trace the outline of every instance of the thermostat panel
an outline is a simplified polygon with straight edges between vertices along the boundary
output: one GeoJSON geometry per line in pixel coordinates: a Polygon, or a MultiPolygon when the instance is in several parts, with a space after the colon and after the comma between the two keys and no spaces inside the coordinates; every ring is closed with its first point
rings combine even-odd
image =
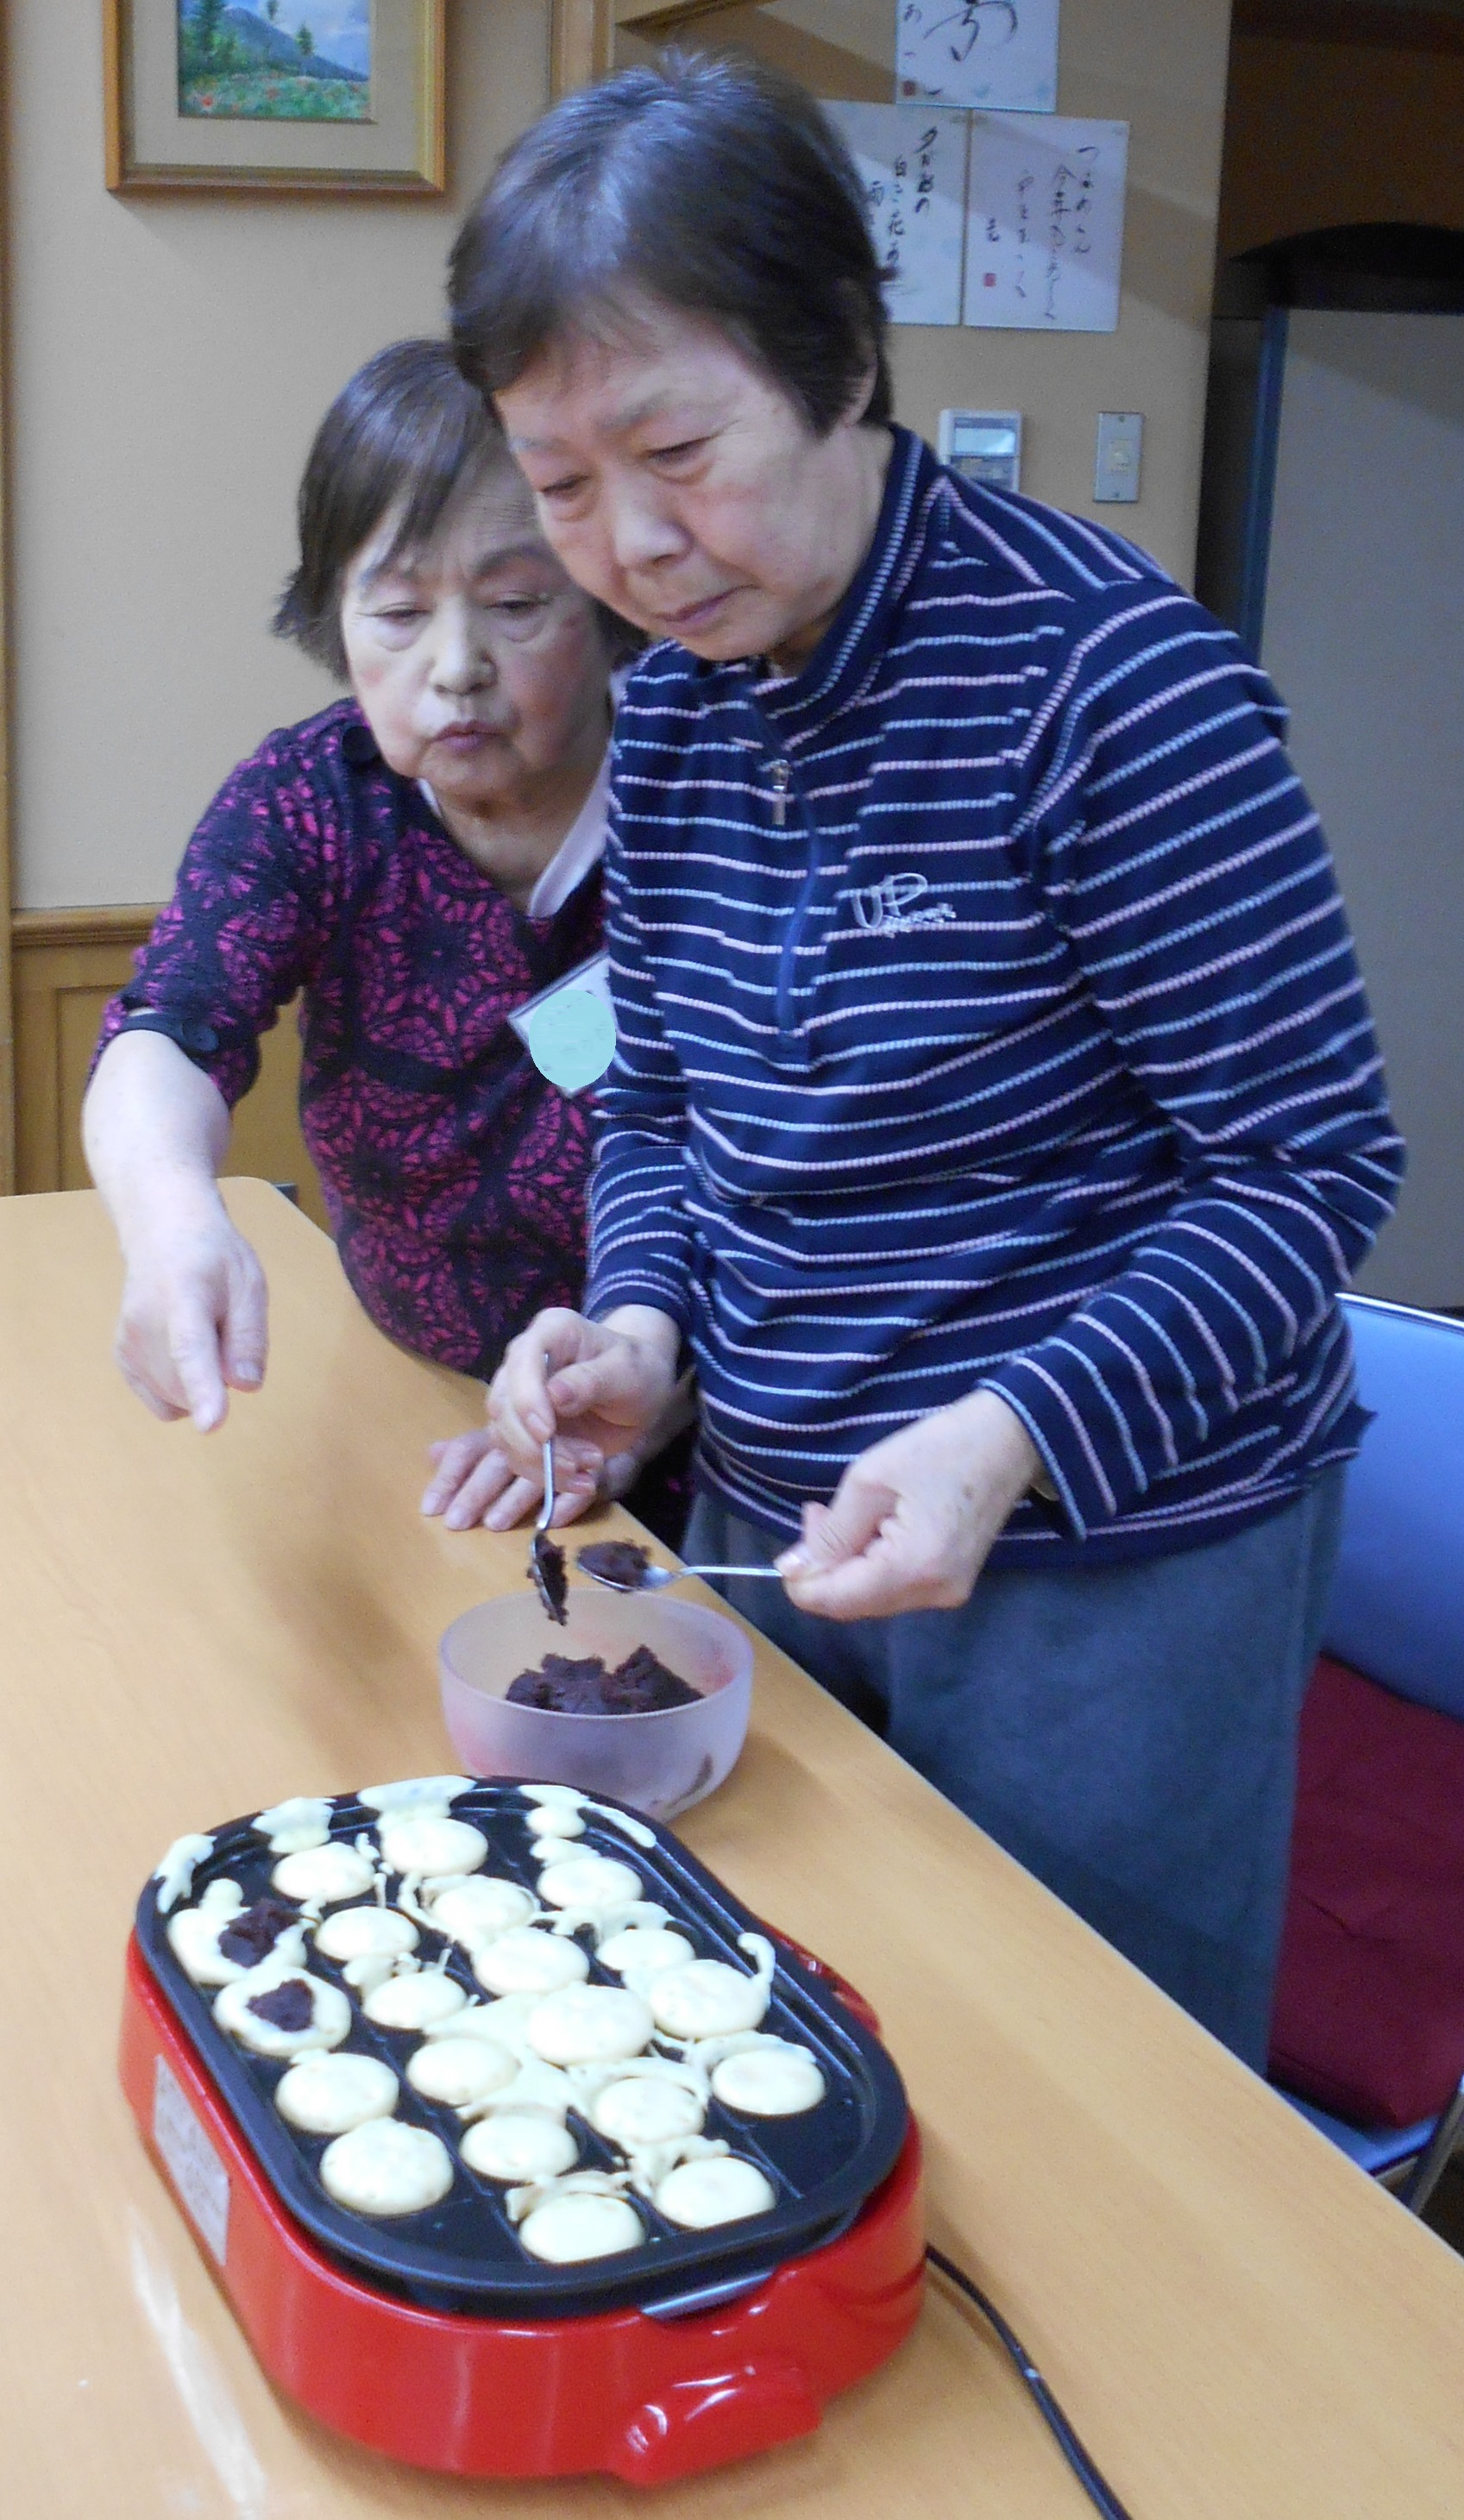
{"type": "Polygon", "coordinates": [[[1019,490],[1023,417],[1017,412],[987,412],[947,409],[940,414],[938,452],[941,460],[963,477],[1012,491],[1019,490]]]}

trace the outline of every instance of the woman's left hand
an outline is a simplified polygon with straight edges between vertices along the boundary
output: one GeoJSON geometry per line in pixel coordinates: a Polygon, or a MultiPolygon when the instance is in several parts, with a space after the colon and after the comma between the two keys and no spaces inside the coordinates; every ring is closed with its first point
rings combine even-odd
{"type": "MultiPolygon", "coordinates": [[[[518,1477],[492,1430],[485,1427],[432,1444],[427,1450],[435,1466],[420,1507],[423,1516],[441,1516],[449,1530],[462,1531],[483,1526],[504,1531],[538,1509],[543,1494],[539,1483],[518,1477]]],[[[643,1469],[695,1418],[694,1378],[688,1372],[676,1386],[664,1410],[644,1438],[609,1458],[595,1488],[570,1491],[556,1506],[555,1527],[576,1517],[594,1503],[618,1500],[634,1486],[643,1469]]]]}
{"type": "Polygon", "coordinates": [[[419,1508],[426,1516],[441,1516],[449,1530],[468,1530],[484,1523],[490,1510],[515,1487],[523,1487],[522,1509],[539,1499],[531,1497],[526,1483],[520,1481],[490,1431],[481,1428],[431,1444],[428,1449],[434,1468],[419,1508]]]}
{"type": "MultiPolygon", "coordinates": [[[[435,1465],[419,1508],[425,1517],[440,1516],[449,1530],[464,1531],[483,1527],[503,1533],[538,1511],[542,1499],[542,1482],[519,1476],[492,1431],[484,1428],[429,1445],[428,1451],[435,1465]]],[[[639,1452],[627,1453],[607,1463],[599,1480],[572,1484],[556,1459],[555,1528],[578,1517],[599,1500],[615,1499],[633,1484],[642,1463],[639,1452]]]]}
{"type": "Polygon", "coordinates": [[[802,1540],[776,1561],[789,1598],[802,1611],[838,1620],[885,1617],[915,1609],[959,1607],[967,1600],[991,1549],[1018,1501],[1043,1469],[1042,1459],[1017,1415],[995,1392],[979,1391],[957,1404],[913,1422],[871,1448],[848,1466],[830,1506],[806,1505],[802,1540]]]}

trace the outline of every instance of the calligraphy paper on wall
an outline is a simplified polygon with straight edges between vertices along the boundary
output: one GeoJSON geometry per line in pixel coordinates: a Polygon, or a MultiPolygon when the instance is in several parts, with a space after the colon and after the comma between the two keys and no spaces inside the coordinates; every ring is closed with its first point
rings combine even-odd
{"type": "Polygon", "coordinates": [[[897,81],[901,97],[925,96],[964,107],[1050,112],[1056,106],[1060,0],[897,0],[897,81]]]}
{"type": "Polygon", "coordinates": [[[875,248],[888,272],[886,299],[893,322],[952,326],[960,323],[967,121],[965,113],[936,108],[838,102],[823,107],[852,154],[864,184],[875,248]]]}
{"type": "Polygon", "coordinates": [[[963,323],[980,328],[1112,332],[1118,324],[1129,124],[1035,114],[971,114],[963,323]]]}

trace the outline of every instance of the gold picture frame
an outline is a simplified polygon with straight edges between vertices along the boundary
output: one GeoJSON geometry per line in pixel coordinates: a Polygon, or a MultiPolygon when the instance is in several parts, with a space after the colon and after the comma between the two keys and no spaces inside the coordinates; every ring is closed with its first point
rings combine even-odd
{"type": "MultiPolygon", "coordinates": [[[[107,186],[118,195],[177,192],[362,195],[439,199],[446,191],[445,88],[445,0],[373,0],[350,63],[315,51],[308,1],[244,0],[223,8],[204,0],[103,0],[107,186]],[[293,42],[299,61],[288,61],[280,48],[293,42]]],[[[314,14],[330,27],[341,14],[328,6],[314,14]]]]}

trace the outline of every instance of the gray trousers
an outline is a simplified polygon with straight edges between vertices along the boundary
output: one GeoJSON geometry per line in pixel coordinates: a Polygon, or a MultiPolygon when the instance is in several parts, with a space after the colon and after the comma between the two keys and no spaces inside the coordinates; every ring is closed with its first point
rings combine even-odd
{"type": "MultiPolygon", "coordinates": [[[[1345,1471],[1332,1468],[1299,1501],[1232,1537],[1175,1555],[1107,1566],[987,1570],[964,1608],[839,1624],[798,1611],[781,1591],[764,1583],[726,1584],[728,1600],[1243,2060],[1264,2072],[1288,1873],[1300,1709],[1317,1646],[1337,1546],[1345,1471]]],[[[682,1549],[690,1562],[770,1563],[784,1544],[700,1495],[682,1549]]]]}

